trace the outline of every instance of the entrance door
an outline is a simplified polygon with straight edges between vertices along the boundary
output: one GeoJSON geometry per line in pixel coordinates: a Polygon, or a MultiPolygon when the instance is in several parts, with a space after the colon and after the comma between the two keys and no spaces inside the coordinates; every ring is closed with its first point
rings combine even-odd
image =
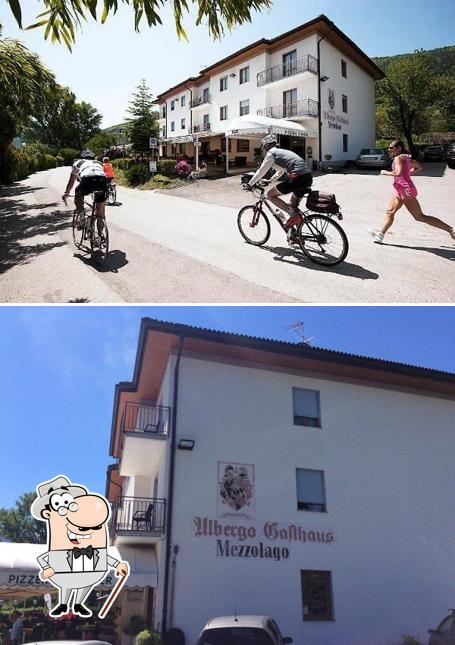
{"type": "Polygon", "coordinates": [[[200,153],[203,159],[207,159],[209,155],[210,145],[209,141],[203,141],[202,140],[201,145],[200,153]]]}
{"type": "Polygon", "coordinates": [[[285,54],[284,54],[282,58],[283,72],[283,76],[289,76],[295,73],[297,69],[297,52],[298,51],[294,50],[290,52],[285,54]]]}
{"type": "Polygon", "coordinates": [[[296,116],[297,112],[297,89],[293,89],[291,90],[283,92],[283,118],[287,118],[291,117],[296,116]]]}

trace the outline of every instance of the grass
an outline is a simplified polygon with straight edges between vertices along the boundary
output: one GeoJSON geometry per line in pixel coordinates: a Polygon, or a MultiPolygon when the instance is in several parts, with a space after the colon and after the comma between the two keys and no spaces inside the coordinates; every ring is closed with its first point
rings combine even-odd
{"type": "Polygon", "coordinates": [[[120,169],[116,169],[115,181],[118,185],[141,190],[171,189],[187,185],[184,180],[177,178],[171,178],[158,174],[156,175],[145,183],[134,187],[129,184],[126,178],[125,171],[120,169]]]}

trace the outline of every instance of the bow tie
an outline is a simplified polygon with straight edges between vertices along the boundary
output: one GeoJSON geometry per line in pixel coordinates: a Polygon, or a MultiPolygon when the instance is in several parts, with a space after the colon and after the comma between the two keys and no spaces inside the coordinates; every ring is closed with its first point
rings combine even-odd
{"type": "Polygon", "coordinates": [[[92,546],[91,545],[86,548],[79,548],[77,547],[73,548],[73,554],[76,559],[84,555],[91,559],[93,558],[93,555],[94,551],[92,546]]]}

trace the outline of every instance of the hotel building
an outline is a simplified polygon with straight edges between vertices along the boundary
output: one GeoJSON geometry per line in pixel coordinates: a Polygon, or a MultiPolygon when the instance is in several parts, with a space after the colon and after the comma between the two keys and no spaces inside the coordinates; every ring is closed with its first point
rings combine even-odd
{"type": "Polygon", "coordinates": [[[455,597],[453,513],[455,502],[455,374],[294,344],[146,319],[142,321],[133,381],[116,385],[110,451],[117,462],[109,467],[106,492],[113,506],[114,546],[133,549],[156,568],[156,585],[124,602],[122,620],[140,612],[159,629],[179,628],[191,645],[208,618],[235,613],[274,616],[284,634],[292,637],[296,645],[398,645],[404,633],[425,638],[427,628],[436,625],[455,597]]]}
{"type": "Polygon", "coordinates": [[[187,79],[158,95],[161,156],[195,155],[195,145],[199,145],[200,157],[208,159],[215,158],[217,150],[225,155],[227,146],[232,164],[239,166],[259,161],[261,136],[242,136],[241,131],[233,134],[229,127],[239,116],[256,115],[266,118],[271,125],[279,119],[289,123],[289,132],[281,136],[281,145],[295,151],[312,163],[326,160],[329,154],[333,161],[340,162],[356,158],[362,148],[375,146],[375,82],[384,77],[383,71],[326,16],[322,15],[313,20],[273,39],[261,39],[204,69],[196,76],[187,79]],[[298,135],[293,129],[296,123],[300,126],[298,135]]]}

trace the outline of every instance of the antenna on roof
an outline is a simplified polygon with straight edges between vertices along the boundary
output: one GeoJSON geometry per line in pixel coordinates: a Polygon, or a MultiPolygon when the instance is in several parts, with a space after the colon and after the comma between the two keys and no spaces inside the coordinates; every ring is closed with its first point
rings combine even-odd
{"type": "Polygon", "coordinates": [[[288,325],[285,328],[286,330],[292,332],[298,336],[299,340],[298,344],[304,346],[310,346],[315,339],[315,337],[306,337],[304,330],[304,321],[299,321],[288,325]]]}
{"type": "Polygon", "coordinates": [[[237,622],[238,622],[236,607],[236,603],[234,603],[234,621],[237,622]]]}

